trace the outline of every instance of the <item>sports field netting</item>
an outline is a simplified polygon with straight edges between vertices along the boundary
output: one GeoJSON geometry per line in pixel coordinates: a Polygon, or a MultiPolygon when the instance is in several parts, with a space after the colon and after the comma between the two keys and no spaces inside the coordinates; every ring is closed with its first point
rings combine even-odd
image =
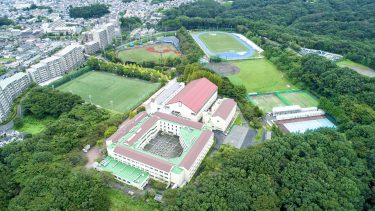
{"type": "Polygon", "coordinates": [[[92,71],[80,76],[58,87],[57,89],[66,92],[70,92],[79,95],[85,101],[116,112],[126,112],[128,111],[138,104],[158,88],[159,83],[152,83],[136,79],[131,79],[104,72],[96,72],[92,71]]]}
{"type": "Polygon", "coordinates": [[[288,123],[284,123],[284,126],[289,132],[294,133],[303,133],[307,131],[308,130],[315,130],[321,128],[334,128],[336,127],[331,121],[326,118],[322,118],[322,119],[309,120],[305,121],[294,122],[288,123]]]}

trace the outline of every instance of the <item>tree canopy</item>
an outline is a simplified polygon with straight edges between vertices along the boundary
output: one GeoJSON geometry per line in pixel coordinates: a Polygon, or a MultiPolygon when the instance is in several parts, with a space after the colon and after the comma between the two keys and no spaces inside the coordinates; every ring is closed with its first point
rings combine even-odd
{"type": "Polygon", "coordinates": [[[212,0],[201,0],[196,2],[166,11],[164,19],[160,22],[160,27],[170,29],[177,29],[183,26],[189,29],[229,29],[236,30],[242,33],[250,31],[278,42],[287,44],[297,49],[301,46],[315,49],[324,50],[345,55],[350,59],[368,66],[375,68],[375,18],[372,14],[375,9],[375,3],[371,0],[364,0],[360,1],[352,0],[332,0],[312,1],[298,0],[294,1],[276,0],[254,0],[250,1],[246,0],[234,0],[231,5],[224,5],[212,0]]]}
{"type": "Polygon", "coordinates": [[[91,4],[91,5],[79,7],[72,7],[70,6],[69,10],[69,14],[71,18],[82,18],[86,19],[93,18],[99,18],[109,13],[109,8],[107,5],[103,4],[91,4]]]}

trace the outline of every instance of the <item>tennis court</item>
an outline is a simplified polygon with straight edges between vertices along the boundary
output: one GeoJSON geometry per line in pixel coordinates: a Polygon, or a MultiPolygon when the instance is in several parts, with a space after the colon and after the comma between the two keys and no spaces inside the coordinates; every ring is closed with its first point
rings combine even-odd
{"type": "Polygon", "coordinates": [[[295,92],[286,92],[277,94],[279,95],[279,96],[287,101],[289,105],[299,105],[302,107],[314,107],[318,106],[319,103],[318,103],[317,99],[308,93],[304,91],[299,91],[295,92]]]}
{"type": "Polygon", "coordinates": [[[265,94],[263,95],[257,95],[249,96],[250,99],[253,104],[257,106],[262,110],[265,112],[271,112],[273,107],[287,106],[274,94],[265,94]]]}
{"type": "Polygon", "coordinates": [[[322,118],[320,119],[315,119],[311,120],[294,122],[286,123],[283,124],[284,126],[289,132],[294,133],[304,133],[309,130],[315,130],[321,128],[334,128],[336,127],[331,121],[326,118],[322,118]]]}

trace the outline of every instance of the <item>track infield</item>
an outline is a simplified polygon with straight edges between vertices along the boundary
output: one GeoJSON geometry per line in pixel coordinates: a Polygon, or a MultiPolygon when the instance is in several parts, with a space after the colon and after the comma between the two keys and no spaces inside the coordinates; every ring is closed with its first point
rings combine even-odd
{"type": "Polygon", "coordinates": [[[136,79],[130,79],[112,74],[109,73],[97,72],[92,71],[62,85],[56,89],[67,92],[71,92],[80,96],[87,102],[91,102],[96,105],[117,112],[126,112],[128,111],[138,104],[158,88],[159,83],[152,83],[136,79]]]}
{"type": "Polygon", "coordinates": [[[240,69],[240,73],[234,75],[228,76],[229,80],[233,83],[237,85],[244,85],[249,93],[258,92],[269,92],[289,90],[295,89],[295,87],[285,78],[283,73],[278,70],[276,66],[266,59],[255,59],[253,60],[236,61],[232,62],[235,65],[240,69]]]}
{"type": "Polygon", "coordinates": [[[173,58],[179,57],[181,55],[172,44],[162,43],[161,44],[147,45],[148,46],[136,47],[120,51],[118,54],[119,59],[123,62],[135,62],[139,63],[144,62],[149,62],[151,61],[156,62],[160,62],[160,59],[173,58]]]}
{"type": "Polygon", "coordinates": [[[208,32],[210,33],[204,33],[200,35],[199,36],[199,37],[204,43],[210,51],[214,53],[229,52],[241,52],[248,51],[248,48],[247,48],[241,43],[232,36],[226,33],[212,32],[208,32]]]}

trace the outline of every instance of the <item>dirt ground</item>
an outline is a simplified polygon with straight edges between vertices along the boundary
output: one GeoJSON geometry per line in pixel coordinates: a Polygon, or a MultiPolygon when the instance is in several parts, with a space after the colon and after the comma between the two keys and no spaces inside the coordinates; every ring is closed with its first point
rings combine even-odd
{"type": "Polygon", "coordinates": [[[213,71],[223,76],[227,76],[234,75],[240,72],[240,69],[236,66],[230,63],[209,63],[206,67],[213,71]]]}
{"type": "Polygon", "coordinates": [[[86,154],[86,156],[88,160],[88,161],[85,166],[85,167],[89,169],[94,167],[93,166],[93,165],[97,158],[99,158],[101,155],[100,149],[99,148],[95,146],[96,147],[91,148],[86,154]]]}

